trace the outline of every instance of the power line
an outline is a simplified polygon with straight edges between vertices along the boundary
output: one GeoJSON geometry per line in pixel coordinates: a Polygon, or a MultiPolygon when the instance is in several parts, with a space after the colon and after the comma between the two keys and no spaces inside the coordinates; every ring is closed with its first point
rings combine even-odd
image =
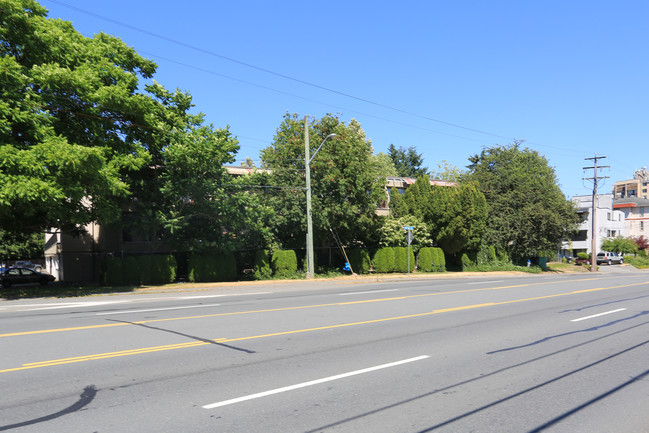
{"type": "Polygon", "coordinates": [[[57,0],[49,0],[51,2],[77,11],[130,29],[177,45],[197,51],[204,54],[234,63],[269,74],[315,88],[393,111],[445,125],[489,136],[511,140],[515,140],[515,138],[492,133],[485,131],[456,124],[398,108],[353,95],[313,83],[264,68],[226,56],[162,35],[92,12],[68,4],[57,0]]]}

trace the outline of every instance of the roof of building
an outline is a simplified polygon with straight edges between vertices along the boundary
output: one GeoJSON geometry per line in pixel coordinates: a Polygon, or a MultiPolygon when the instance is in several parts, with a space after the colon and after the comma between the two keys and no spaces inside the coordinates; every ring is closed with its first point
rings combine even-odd
{"type": "Polygon", "coordinates": [[[617,209],[618,208],[624,208],[644,206],[649,206],[649,199],[646,199],[638,197],[627,197],[623,198],[617,198],[614,200],[613,207],[617,209]]]}

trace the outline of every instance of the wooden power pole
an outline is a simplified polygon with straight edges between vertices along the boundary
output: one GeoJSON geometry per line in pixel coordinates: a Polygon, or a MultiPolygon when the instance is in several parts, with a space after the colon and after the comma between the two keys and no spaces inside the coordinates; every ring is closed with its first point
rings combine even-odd
{"type": "Polygon", "coordinates": [[[596,224],[597,208],[596,204],[597,200],[598,181],[602,179],[608,178],[608,176],[598,176],[598,169],[608,168],[611,166],[598,166],[598,160],[606,158],[606,156],[597,156],[597,154],[591,158],[585,158],[585,160],[593,161],[593,167],[583,167],[584,170],[593,170],[593,177],[587,178],[583,178],[583,180],[589,180],[593,182],[592,204],[591,217],[592,226],[591,229],[591,272],[597,272],[597,261],[596,257],[597,251],[597,226],[596,224]]]}

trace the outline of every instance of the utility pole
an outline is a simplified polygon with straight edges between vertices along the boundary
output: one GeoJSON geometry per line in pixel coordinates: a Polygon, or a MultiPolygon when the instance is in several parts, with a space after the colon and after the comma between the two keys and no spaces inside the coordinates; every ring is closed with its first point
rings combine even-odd
{"type": "Polygon", "coordinates": [[[307,265],[306,278],[309,279],[314,278],[315,274],[314,259],[313,223],[312,222],[312,198],[310,170],[310,164],[324,144],[330,138],[336,137],[336,133],[332,133],[326,136],[314,153],[310,156],[309,133],[308,115],[304,117],[305,160],[305,170],[306,192],[306,208],[307,226],[306,249],[306,259],[307,265]]]}
{"type": "Polygon", "coordinates": [[[585,160],[593,161],[593,167],[583,167],[584,170],[593,170],[593,177],[589,178],[583,178],[583,180],[589,180],[593,182],[592,204],[591,217],[592,226],[591,231],[591,272],[597,272],[597,261],[596,257],[597,251],[597,235],[596,215],[597,205],[596,207],[597,196],[598,180],[608,178],[608,176],[598,176],[598,169],[608,168],[611,166],[598,166],[598,160],[606,158],[606,156],[598,156],[595,153],[595,156],[591,158],[585,158],[585,160]]]}
{"type": "Polygon", "coordinates": [[[314,277],[314,256],[312,225],[311,185],[310,174],[310,157],[309,134],[308,116],[305,116],[304,122],[305,140],[305,167],[306,189],[307,236],[306,243],[306,257],[307,265],[306,278],[310,279],[314,277]]]}

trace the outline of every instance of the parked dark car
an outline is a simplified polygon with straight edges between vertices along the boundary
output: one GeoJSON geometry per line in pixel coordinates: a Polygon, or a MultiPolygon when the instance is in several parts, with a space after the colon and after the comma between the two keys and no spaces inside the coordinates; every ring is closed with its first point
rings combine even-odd
{"type": "Polygon", "coordinates": [[[49,274],[41,273],[28,268],[14,267],[6,270],[0,275],[3,287],[9,287],[15,284],[21,284],[36,283],[44,285],[55,280],[55,277],[49,274]]]}

